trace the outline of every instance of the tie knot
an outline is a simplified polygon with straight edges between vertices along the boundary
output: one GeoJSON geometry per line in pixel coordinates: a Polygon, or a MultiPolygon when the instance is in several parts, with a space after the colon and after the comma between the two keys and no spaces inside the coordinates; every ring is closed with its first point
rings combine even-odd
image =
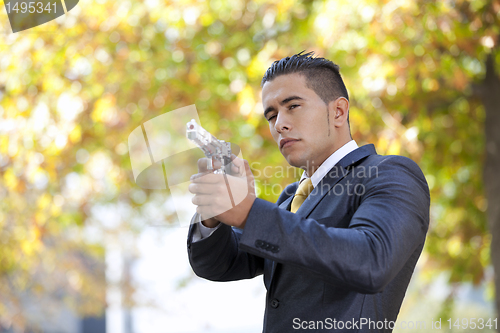
{"type": "Polygon", "coordinates": [[[307,197],[312,191],[314,187],[310,178],[305,178],[300,184],[292,200],[291,207],[290,211],[294,213],[298,210],[307,197]]]}
{"type": "Polygon", "coordinates": [[[314,188],[314,187],[310,178],[306,178],[300,183],[295,195],[303,196],[307,197],[312,191],[314,188]]]}

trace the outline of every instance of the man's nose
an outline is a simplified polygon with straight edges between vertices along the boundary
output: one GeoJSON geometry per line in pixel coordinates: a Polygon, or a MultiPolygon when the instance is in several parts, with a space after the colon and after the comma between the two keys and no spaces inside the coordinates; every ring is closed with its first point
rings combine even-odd
{"type": "Polygon", "coordinates": [[[278,113],[277,117],[276,115],[275,130],[279,133],[281,133],[283,131],[288,131],[291,129],[291,125],[289,117],[286,117],[286,115],[282,113],[278,113]]]}

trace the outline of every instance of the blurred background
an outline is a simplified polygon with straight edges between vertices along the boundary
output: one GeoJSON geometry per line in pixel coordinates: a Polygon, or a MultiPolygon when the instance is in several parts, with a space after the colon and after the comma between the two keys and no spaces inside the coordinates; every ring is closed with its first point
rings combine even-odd
{"type": "Polygon", "coordinates": [[[432,322],[441,318],[443,332],[469,332],[462,319],[483,318],[486,332],[496,331],[499,278],[493,273],[500,270],[500,86],[499,71],[500,1],[332,0],[327,1],[297,0],[219,0],[135,1],[82,0],[71,11],[53,21],[13,34],[4,5],[0,2],[0,332],[94,333],[261,332],[265,291],[261,278],[233,283],[214,283],[197,278],[189,267],[186,251],[187,227],[181,227],[168,190],[145,190],[135,184],[127,144],[129,133],[151,118],[195,103],[202,126],[221,139],[238,144],[255,173],[260,197],[274,202],[279,197],[275,185],[283,186],[299,178],[301,173],[289,170],[279,179],[263,171],[266,166],[286,168],[287,164],[272,139],[261,105],[260,80],[273,61],[306,50],[338,63],[349,92],[351,134],[359,145],[374,143],[379,154],[397,154],[410,157],[422,167],[431,191],[431,223],[426,244],[397,321],[416,332],[428,332],[432,322]]]}

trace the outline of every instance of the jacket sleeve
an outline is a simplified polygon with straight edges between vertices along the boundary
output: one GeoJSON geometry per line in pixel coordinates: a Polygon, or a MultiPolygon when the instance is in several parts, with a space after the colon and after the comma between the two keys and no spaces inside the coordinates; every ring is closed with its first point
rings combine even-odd
{"type": "MultiPolygon", "coordinates": [[[[250,279],[263,273],[264,269],[264,258],[241,250],[239,244],[242,233],[242,229],[233,228],[223,224],[208,237],[192,243],[193,230],[198,227],[198,223],[193,223],[198,220],[195,213],[191,222],[187,244],[189,261],[192,268],[196,275],[212,281],[231,281],[245,279],[250,279]]],[[[288,187],[289,191],[284,191],[278,199],[278,204],[285,200],[289,195],[286,193],[293,193],[297,184],[293,184],[288,187]]],[[[270,205],[279,206],[270,203],[270,205]]]]}
{"type": "MultiPolygon", "coordinates": [[[[239,250],[238,242],[241,235],[241,231],[223,224],[208,237],[193,243],[188,238],[188,253],[191,266],[196,275],[212,281],[231,281],[252,278],[263,273],[264,263],[264,258],[239,250]]],[[[199,226],[193,225],[192,229],[199,226]]]]}
{"type": "MultiPolygon", "coordinates": [[[[279,208],[275,205],[260,199],[256,200],[250,211],[240,243],[240,248],[249,253],[282,263],[287,263],[300,266],[321,275],[326,281],[343,284],[358,292],[367,293],[376,293],[381,291],[397,274],[416,250],[422,247],[428,227],[430,198],[426,181],[419,167],[412,160],[398,156],[393,156],[382,160],[378,166],[378,176],[364,180],[365,192],[360,199],[360,203],[353,215],[347,228],[327,227],[334,224],[338,216],[333,216],[319,220],[304,217],[279,208]]],[[[323,200],[333,200],[334,196],[329,199],[327,194],[323,200]]]]}

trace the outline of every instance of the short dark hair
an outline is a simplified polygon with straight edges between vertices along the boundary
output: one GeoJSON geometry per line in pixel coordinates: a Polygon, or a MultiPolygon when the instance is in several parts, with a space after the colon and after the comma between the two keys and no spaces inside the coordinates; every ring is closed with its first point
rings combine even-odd
{"type": "Polygon", "coordinates": [[[338,65],[327,59],[319,57],[313,57],[314,52],[303,53],[303,51],[290,57],[286,57],[280,60],[275,61],[267,70],[262,80],[261,86],[279,76],[282,75],[297,73],[304,75],[306,79],[306,85],[311,89],[327,104],[331,101],[343,96],[349,101],[348,93],[340,74],[338,65]]]}

